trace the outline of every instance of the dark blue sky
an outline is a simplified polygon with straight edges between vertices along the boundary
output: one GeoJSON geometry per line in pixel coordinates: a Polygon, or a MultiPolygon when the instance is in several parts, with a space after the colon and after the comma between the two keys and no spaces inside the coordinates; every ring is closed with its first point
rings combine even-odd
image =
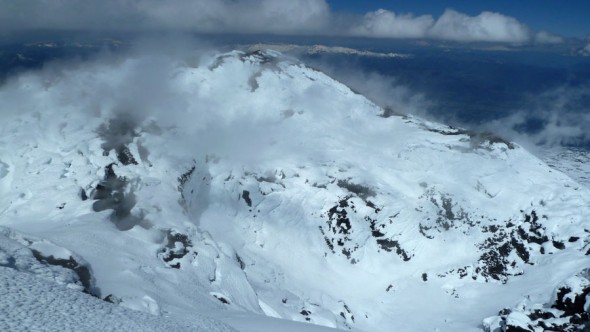
{"type": "Polygon", "coordinates": [[[416,15],[431,14],[436,18],[441,15],[447,7],[463,13],[473,16],[485,11],[493,11],[514,17],[534,30],[544,30],[567,37],[584,37],[590,34],[590,0],[463,0],[362,0],[327,0],[334,11],[354,12],[360,14],[381,8],[400,13],[412,13],[416,15]]]}

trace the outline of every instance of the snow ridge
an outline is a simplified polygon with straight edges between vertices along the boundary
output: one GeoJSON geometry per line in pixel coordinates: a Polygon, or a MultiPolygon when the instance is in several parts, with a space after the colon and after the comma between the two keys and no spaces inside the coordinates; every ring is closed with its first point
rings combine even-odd
{"type": "MultiPolygon", "coordinates": [[[[42,257],[74,257],[79,266],[88,266],[93,278],[89,287],[72,274],[67,284],[99,290],[94,295],[126,307],[184,323],[184,318],[199,312],[224,320],[242,331],[252,330],[241,316],[268,322],[261,315],[343,329],[374,331],[407,330],[480,330],[482,320],[526,297],[545,304],[560,282],[586,268],[590,233],[584,226],[590,215],[590,190],[553,169],[517,145],[487,134],[472,133],[409,116],[391,115],[346,86],[275,51],[236,52],[178,60],[165,57],[130,58],[113,64],[91,63],[84,67],[68,69],[48,82],[40,73],[23,74],[0,91],[0,108],[11,118],[0,125],[0,225],[52,242],[34,245],[37,250],[53,247],[42,257]],[[155,88],[143,81],[159,82],[155,88]],[[93,98],[94,91],[106,92],[93,98]]],[[[297,330],[314,329],[313,324],[297,325],[297,330]]]]}

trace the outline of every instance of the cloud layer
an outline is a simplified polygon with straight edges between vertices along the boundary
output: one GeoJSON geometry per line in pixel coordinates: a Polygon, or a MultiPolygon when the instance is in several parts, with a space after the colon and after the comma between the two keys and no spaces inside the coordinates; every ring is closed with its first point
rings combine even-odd
{"type": "Polygon", "coordinates": [[[565,86],[547,91],[539,95],[532,96],[525,109],[515,112],[509,116],[487,124],[485,129],[493,131],[520,142],[528,142],[533,145],[554,146],[577,146],[590,147],[590,133],[586,128],[590,128],[590,90],[587,84],[575,87],[565,86]]]}
{"type": "Polygon", "coordinates": [[[24,0],[18,1],[0,0],[0,28],[7,30],[50,29],[147,30],[153,29],[194,30],[204,32],[247,32],[298,33],[316,31],[324,27],[330,13],[328,6],[323,0],[303,0],[299,1],[281,0],[256,0],[252,1],[242,0],[172,0],[168,1],[148,0],[114,0],[92,1],[63,0],[55,1],[24,0]]]}
{"type": "Polygon", "coordinates": [[[350,32],[354,35],[372,37],[395,38],[422,38],[426,37],[426,32],[432,27],[435,22],[432,16],[426,15],[416,17],[410,14],[402,15],[397,15],[396,13],[382,9],[372,12],[368,12],[360,23],[351,27],[350,32]]]}
{"type": "Polygon", "coordinates": [[[123,30],[139,31],[152,30],[177,30],[205,32],[339,35],[370,37],[435,39],[462,42],[551,43],[561,42],[561,38],[544,31],[536,33],[514,18],[497,13],[485,11],[475,17],[448,9],[437,19],[430,15],[415,16],[411,14],[400,14],[382,9],[359,16],[345,16],[331,10],[325,0],[172,0],[168,1],[148,0],[114,0],[92,1],[62,0],[56,1],[24,0],[0,0],[0,28],[4,30],[58,29],[123,30]]]}
{"type": "Polygon", "coordinates": [[[436,22],[428,33],[436,37],[447,40],[466,41],[517,42],[525,42],[529,40],[531,33],[527,27],[515,19],[498,13],[488,12],[483,12],[477,16],[471,17],[452,10],[446,10],[440,18],[436,22]]]}
{"type": "Polygon", "coordinates": [[[534,32],[525,25],[514,18],[497,13],[485,11],[476,16],[470,16],[453,10],[447,9],[436,21],[431,15],[415,16],[410,14],[400,15],[390,11],[381,9],[374,12],[367,13],[359,23],[350,29],[351,34],[368,37],[397,38],[410,38],[435,39],[462,42],[490,42],[523,43],[533,42],[538,43],[561,43],[563,39],[546,31],[534,32]]]}

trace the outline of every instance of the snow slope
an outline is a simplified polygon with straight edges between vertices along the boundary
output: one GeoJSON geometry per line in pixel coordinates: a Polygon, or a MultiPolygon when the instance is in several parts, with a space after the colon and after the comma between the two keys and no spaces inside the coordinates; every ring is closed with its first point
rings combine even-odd
{"type": "Polygon", "coordinates": [[[572,148],[566,148],[552,147],[554,148],[540,149],[538,154],[542,160],[552,167],[567,174],[579,183],[585,185],[586,187],[590,187],[590,152],[584,150],[572,148]]]}
{"type": "MultiPolygon", "coordinates": [[[[4,117],[0,127],[0,225],[66,248],[90,268],[93,293],[125,307],[183,322],[196,312],[222,320],[243,331],[287,329],[291,321],[365,331],[481,331],[483,319],[526,298],[535,303],[548,303],[560,283],[588,267],[590,190],[553,169],[517,145],[487,134],[471,133],[408,116],[391,116],[362,96],[321,73],[270,50],[251,53],[235,52],[218,55],[203,54],[177,59],[160,56],[144,56],[51,68],[18,76],[0,89],[0,109],[4,117]],[[262,319],[257,314],[284,320],[262,319]]],[[[289,328],[303,331],[307,324],[289,328]]]]}
{"type": "Polygon", "coordinates": [[[179,322],[137,311],[126,309],[83,294],[39,279],[27,273],[22,273],[12,269],[2,267],[0,272],[2,303],[0,307],[0,328],[4,331],[171,331],[236,331],[225,325],[209,319],[198,318],[183,324],[179,322]]]}
{"type": "Polygon", "coordinates": [[[73,259],[70,252],[45,240],[32,240],[5,228],[0,228],[0,330],[5,331],[188,331],[227,332],[235,330],[226,325],[210,319],[195,315],[182,321],[159,317],[142,312],[127,309],[101,300],[80,291],[83,286],[78,277],[70,269],[56,265],[44,264],[38,250],[50,253],[56,259],[73,259]]]}

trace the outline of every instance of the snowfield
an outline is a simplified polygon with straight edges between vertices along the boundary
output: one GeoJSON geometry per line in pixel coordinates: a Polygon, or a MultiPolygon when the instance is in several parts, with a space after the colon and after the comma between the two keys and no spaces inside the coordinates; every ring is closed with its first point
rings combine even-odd
{"type": "MultiPolygon", "coordinates": [[[[588,321],[586,296],[590,290],[584,270],[589,267],[590,190],[541,161],[517,145],[489,134],[468,132],[409,116],[393,115],[325,75],[274,51],[234,52],[222,54],[201,54],[178,59],[161,56],[141,56],[49,67],[40,72],[25,72],[0,88],[0,225],[4,227],[0,249],[17,242],[31,253],[28,264],[46,272],[32,274],[10,263],[17,251],[0,251],[0,278],[8,298],[42,298],[43,306],[26,299],[32,313],[49,306],[55,311],[32,319],[14,303],[2,309],[7,326],[47,326],[54,315],[79,315],[91,330],[100,322],[121,322],[124,330],[155,329],[229,331],[228,324],[241,331],[323,331],[324,327],[363,331],[501,331],[517,326],[532,332],[546,320],[566,328],[581,328],[588,321]],[[557,323],[532,314],[531,308],[548,311],[553,303],[557,323]],[[67,303],[78,303],[79,313],[67,303]]],[[[55,329],[81,324],[79,320],[63,319],[55,329]]]]}
{"type": "Polygon", "coordinates": [[[590,187],[590,153],[581,149],[569,148],[559,148],[555,147],[539,151],[542,160],[544,160],[548,165],[561,171],[567,174],[580,184],[590,187]]]}
{"type": "Polygon", "coordinates": [[[80,278],[70,269],[57,265],[46,264],[37,251],[41,246],[56,259],[66,259],[58,254],[65,253],[68,259],[72,259],[71,253],[44,240],[36,241],[4,228],[0,228],[0,330],[5,331],[194,331],[228,332],[235,330],[226,325],[209,318],[202,317],[196,314],[181,321],[175,321],[118,306],[81,292],[84,282],[79,282],[80,278]]]}

